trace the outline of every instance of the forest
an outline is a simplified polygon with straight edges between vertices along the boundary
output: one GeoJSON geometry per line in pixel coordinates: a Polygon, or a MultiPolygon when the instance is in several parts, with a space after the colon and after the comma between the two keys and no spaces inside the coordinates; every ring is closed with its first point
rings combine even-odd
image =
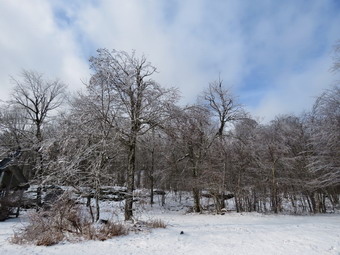
{"type": "MultiPolygon", "coordinates": [[[[214,202],[214,211],[219,212],[225,209],[228,197],[234,199],[236,212],[266,212],[277,213],[284,212],[287,204],[293,209],[293,213],[324,213],[339,207],[340,181],[340,88],[338,84],[324,84],[325,91],[316,98],[312,109],[299,115],[280,115],[268,123],[261,123],[247,112],[220,77],[212,81],[198,97],[195,103],[184,105],[178,104],[180,92],[175,88],[166,88],[153,79],[156,69],[145,57],[138,57],[134,52],[130,53],[115,50],[99,49],[96,55],[90,58],[89,63],[92,75],[82,91],[74,95],[67,92],[67,86],[59,79],[51,80],[36,71],[24,70],[20,76],[12,78],[14,84],[10,99],[0,104],[0,154],[3,158],[10,153],[21,152],[20,164],[30,185],[37,187],[37,207],[41,190],[47,185],[66,186],[72,187],[87,196],[90,201],[95,201],[96,212],[95,219],[99,220],[101,190],[108,186],[115,186],[124,188],[125,207],[124,212],[125,220],[132,219],[135,205],[134,191],[140,189],[150,189],[149,203],[153,205],[154,193],[162,191],[191,192],[194,203],[192,209],[195,213],[205,210],[201,202],[202,197],[210,197],[214,202]]],[[[340,71],[340,60],[336,58],[331,71],[340,71]]],[[[3,197],[6,190],[1,190],[3,197]]]]}

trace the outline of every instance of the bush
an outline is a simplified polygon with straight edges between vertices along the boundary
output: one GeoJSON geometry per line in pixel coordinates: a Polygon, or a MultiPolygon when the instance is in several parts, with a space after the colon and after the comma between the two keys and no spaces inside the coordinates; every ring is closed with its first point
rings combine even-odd
{"type": "Polygon", "coordinates": [[[155,219],[151,220],[147,222],[147,226],[151,228],[166,228],[166,223],[160,219],[155,219]]]}
{"type": "Polygon", "coordinates": [[[64,240],[80,240],[84,239],[91,240],[105,240],[112,237],[127,234],[126,228],[121,224],[109,222],[101,227],[97,227],[92,223],[88,214],[86,214],[84,208],[78,204],[75,200],[71,199],[71,195],[69,193],[65,193],[52,207],[50,211],[42,211],[31,214],[29,218],[29,224],[26,226],[19,232],[15,234],[11,241],[16,244],[23,244],[27,243],[31,244],[48,246],[56,244],[64,240]]]}
{"type": "Polygon", "coordinates": [[[108,221],[108,222],[99,229],[97,234],[96,235],[96,239],[103,241],[110,238],[117,236],[125,235],[128,234],[128,231],[126,227],[121,223],[116,223],[108,221]]]}
{"type": "Polygon", "coordinates": [[[36,245],[39,246],[50,246],[58,243],[64,239],[64,235],[61,233],[56,231],[50,230],[52,231],[46,231],[43,235],[39,235],[37,240],[36,241],[36,245]]]}
{"type": "Polygon", "coordinates": [[[0,202],[0,221],[4,221],[5,220],[9,217],[12,212],[12,211],[10,207],[7,202],[3,198],[0,202]]]}
{"type": "Polygon", "coordinates": [[[4,196],[1,197],[1,191],[0,194],[0,221],[3,221],[7,219],[12,215],[16,215],[15,211],[16,211],[20,204],[20,193],[16,192],[13,192],[4,196]]]}

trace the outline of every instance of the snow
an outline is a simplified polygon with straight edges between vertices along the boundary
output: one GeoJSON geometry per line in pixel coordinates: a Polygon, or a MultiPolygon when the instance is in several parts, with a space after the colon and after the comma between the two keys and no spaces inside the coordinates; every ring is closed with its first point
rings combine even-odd
{"type": "Polygon", "coordinates": [[[154,209],[145,211],[141,219],[161,219],[168,224],[166,229],[156,229],[136,233],[132,232],[127,236],[120,237],[105,241],[84,241],[80,243],[64,243],[48,247],[28,245],[23,246],[10,244],[8,240],[13,234],[13,230],[23,225],[20,220],[25,221],[25,217],[0,222],[0,255],[19,255],[37,254],[52,255],[56,254],[73,255],[93,254],[97,255],[116,254],[159,254],[163,255],[172,254],[180,255],[185,254],[293,254],[340,254],[340,214],[331,214],[307,216],[275,215],[265,215],[254,213],[246,213],[238,214],[233,212],[223,215],[201,214],[185,214],[181,211],[174,211],[154,209]],[[182,230],[184,234],[180,234],[182,230]]]}

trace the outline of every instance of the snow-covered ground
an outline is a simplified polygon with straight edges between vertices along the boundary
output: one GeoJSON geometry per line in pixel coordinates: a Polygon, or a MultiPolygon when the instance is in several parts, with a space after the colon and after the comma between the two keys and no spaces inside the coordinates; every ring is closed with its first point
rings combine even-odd
{"type": "MultiPolygon", "coordinates": [[[[55,255],[59,254],[68,255],[77,255],[92,254],[96,255],[119,254],[134,254],[138,255],[149,254],[159,254],[163,255],[172,254],[192,254],[196,255],[203,254],[297,254],[340,254],[340,215],[334,214],[308,216],[264,215],[253,213],[226,213],[225,215],[185,214],[181,211],[176,212],[165,210],[145,210],[143,219],[163,219],[168,225],[166,229],[157,229],[136,233],[131,233],[127,236],[120,237],[105,241],[84,241],[80,243],[65,243],[47,247],[27,245],[22,246],[10,244],[8,240],[13,234],[13,229],[21,227],[20,219],[12,219],[0,223],[0,255],[29,255],[34,254],[55,255]],[[180,234],[181,230],[185,234],[180,234]]],[[[21,220],[26,219],[22,216],[21,220]]]]}

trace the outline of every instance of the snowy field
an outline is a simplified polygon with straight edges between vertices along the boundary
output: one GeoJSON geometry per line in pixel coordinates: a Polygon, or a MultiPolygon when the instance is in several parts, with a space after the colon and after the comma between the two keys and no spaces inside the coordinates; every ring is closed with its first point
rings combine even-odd
{"type": "Polygon", "coordinates": [[[204,254],[305,254],[340,254],[340,215],[334,214],[308,216],[264,215],[253,213],[240,214],[234,213],[228,213],[224,215],[186,214],[182,212],[174,212],[157,210],[144,213],[143,219],[163,219],[167,224],[167,228],[135,233],[102,242],[98,241],[84,241],[80,243],[64,243],[49,247],[45,247],[28,245],[22,246],[10,244],[8,240],[13,234],[13,230],[21,226],[25,218],[8,220],[0,223],[0,255],[29,255],[34,254],[55,255],[59,254],[68,255],[75,255],[92,254],[96,255],[121,254],[134,254],[138,255],[149,254],[159,254],[163,255],[172,254],[191,254],[195,255],[204,254]],[[185,234],[180,234],[181,230],[185,234]]]}

